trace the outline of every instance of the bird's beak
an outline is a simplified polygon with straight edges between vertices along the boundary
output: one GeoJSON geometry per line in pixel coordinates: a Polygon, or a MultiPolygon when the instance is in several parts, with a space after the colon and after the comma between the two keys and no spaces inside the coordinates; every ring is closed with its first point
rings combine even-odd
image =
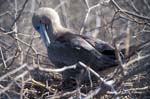
{"type": "Polygon", "coordinates": [[[50,39],[48,35],[48,33],[45,26],[42,24],[41,23],[39,31],[40,35],[44,41],[44,42],[47,48],[50,44],[50,39]]]}

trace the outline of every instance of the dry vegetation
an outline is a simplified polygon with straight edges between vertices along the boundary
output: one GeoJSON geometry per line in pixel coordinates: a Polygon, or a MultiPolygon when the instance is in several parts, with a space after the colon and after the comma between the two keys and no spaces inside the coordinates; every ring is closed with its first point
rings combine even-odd
{"type": "Polygon", "coordinates": [[[31,99],[44,98],[48,99],[51,98],[69,98],[80,99],[97,98],[106,99],[115,98],[120,99],[118,98],[128,99],[132,98],[137,99],[150,99],[150,42],[149,44],[150,36],[150,0],[0,0],[0,99],[31,99]],[[88,68],[83,64],[89,71],[99,78],[99,82],[89,82],[89,84],[83,84],[73,89],[66,89],[66,87],[61,86],[62,80],[61,75],[55,72],[54,66],[50,62],[47,57],[46,49],[44,45],[37,32],[33,29],[31,21],[32,16],[34,11],[40,7],[50,7],[55,9],[59,13],[63,25],[75,31],[76,33],[95,37],[95,38],[99,38],[110,43],[116,47],[116,54],[120,63],[118,67],[110,71],[111,70],[106,71],[103,75],[100,70],[99,74],[95,72],[88,68]],[[129,46],[133,45],[141,45],[139,49],[134,50],[132,57],[128,58],[128,61],[122,60],[120,59],[119,50],[122,47],[126,48],[126,56],[130,51],[129,46]],[[148,42],[145,45],[144,42],[148,42]]]}

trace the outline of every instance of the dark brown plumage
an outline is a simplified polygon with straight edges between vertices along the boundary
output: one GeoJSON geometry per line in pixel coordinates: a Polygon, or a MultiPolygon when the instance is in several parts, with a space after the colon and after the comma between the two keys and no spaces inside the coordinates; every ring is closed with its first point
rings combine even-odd
{"type": "MultiPolygon", "coordinates": [[[[74,33],[70,30],[66,28],[65,28],[61,25],[59,17],[56,11],[50,8],[41,8],[37,10],[33,16],[32,21],[34,27],[40,34],[47,48],[49,58],[52,62],[52,63],[56,65],[57,68],[61,68],[60,67],[72,65],[77,63],[80,61],[89,66],[96,71],[103,70],[101,69],[106,69],[113,66],[117,66],[118,64],[118,62],[115,55],[115,51],[113,47],[107,43],[98,39],[96,40],[93,39],[85,36],[76,34],[74,33]]],[[[79,68],[75,70],[69,70],[67,71],[71,74],[66,74],[70,77],[74,76],[79,72],[79,68]],[[73,73],[70,72],[75,72],[73,73]]]]}

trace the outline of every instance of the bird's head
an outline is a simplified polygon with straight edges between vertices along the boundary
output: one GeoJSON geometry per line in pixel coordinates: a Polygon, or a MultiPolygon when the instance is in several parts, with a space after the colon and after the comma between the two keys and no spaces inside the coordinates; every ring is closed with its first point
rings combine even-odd
{"type": "Polygon", "coordinates": [[[61,30],[63,28],[60,22],[60,19],[58,14],[55,10],[51,8],[47,8],[43,7],[44,8],[39,8],[34,14],[32,18],[32,21],[33,27],[36,28],[34,29],[38,31],[44,42],[47,47],[48,47],[51,42],[51,40],[52,42],[54,38],[55,40],[55,33],[59,32],[59,30],[61,30]]]}

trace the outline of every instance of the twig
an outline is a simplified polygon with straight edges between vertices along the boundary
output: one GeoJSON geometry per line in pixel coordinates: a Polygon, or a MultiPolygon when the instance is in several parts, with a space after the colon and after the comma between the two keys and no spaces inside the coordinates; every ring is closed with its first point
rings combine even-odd
{"type": "Polygon", "coordinates": [[[17,67],[16,69],[11,71],[4,75],[0,77],[0,81],[1,81],[7,77],[19,71],[27,66],[27,64],[25,64],[21,65],[18,69],[17,67]]]}
{"type": "Polygon", "coordinates": [[[140,65],[133,68],[132,70],[128,71],[128,73],[122,77],[119,81],[117,81],[115,86],[117,87],[118,86],[123,82],[127,80],[131,77],[132,77],[137,74],[140,73],[141,73],[150,69],[150,65],[148,64],[144,64],[146,65],[140,66],[140,65]]]}
{"type": "Polygon", "coordinates": [[[123,9],[114,1],[116,0],[111,0],[112,2],[115,6],[120,12],[128,14],[140,19],[145,20],[149,22],[150,22],[150,18],[145,16],[134,13],[123,9]]]}
{"type": "MultiPolygon", "coordinates": [[[[105,88],[105,91],[104,92],[108,90],[110,90],[115,93],[116,97],[117,96],[117,92],[114,87],[113,85],[113,81],[107,81],[103,78],[97,73],[92,69],[84,64],[85,63],[79,62],[80,65],[87,69],[97,77],[101,80],[103,84],[101,90],[104,88],[105,88]]],[[[97,93],[100,91],[99,89],[95,92],[97,93]],[[98,92],[97,92],[97,91],[98,91],[98,92]]],[[[94,96],[92,95],[91,95],[92,97],[94,96]]]]}
{"type": "Polygon", "coordinates": [[[38,66],[39,70],[47,72],[62,72],[69,69],[75,69],[76,67],[76,63],[75,65],[67,66],[62,67],[64,68],[55,69],[45,68],[39,67],[38,66]]]}
{"type": "Polygon", "coordinates": [[[1,47],[0,46],[0,51],[2,60],[5,68],[7,68],[7,65],[5,60],[4,57],[1,47]]]}
{"type": "Polygon", "coordinates": [[[148,58],[150,55],[140,56],[139,54],[138,57],[132,60],[131,60],[125,64],[124,63],[124,67],[127,67],[131,65],[131,64],[135,64],[134,63],[144,59],[148,58]]]}
{"type": "Polygon", "coordinates": [[[86,4],[88,8],[86,15],[84,20],[83,25],[80,30],[80,34],[82,34],[84,32],[85,26],[86,23],[89,15],[92,9],[93,9],[100,6],[100,4],[99,3],[91,7],[89,7],[89,5],[87,1],[88,0],[85,0],[86,4]]]}
{"type": "Polygon", "coordinates": [[[116,48],[115,52],[116,50],[116,54],[118,61],[121,71],[122,75],[126,74],[124,72],[124,68],[123,64],[120,53],[121,53],[119,46],[120,48],[120,44],[115,44],[115,50],[116,48]]]}
{"type": "Polygon", "coordinates": [[[17,16],[11,26],[11,29],[13,27],[16,22],[20,17],[28,1],[29,0],[26,0],[23,5],[21,10],[20,11],[19,15],[17,16]]]}

